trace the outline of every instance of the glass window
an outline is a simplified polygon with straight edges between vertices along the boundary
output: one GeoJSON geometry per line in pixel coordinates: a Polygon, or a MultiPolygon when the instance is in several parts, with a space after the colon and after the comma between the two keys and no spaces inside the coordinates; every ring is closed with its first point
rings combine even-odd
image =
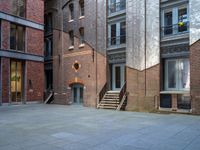
{"type": "Polygon", "coordinates": [[[171,60],[166,60],[165,63],[165,90],[189,90],[190,88],[190,68],[189,59],[175,59],[171,60]]]}
{"type": "Polygon", "coordinates": [[[25,17],[25,10],[26,12],[25,5],[26,5],[25,0],[12,0],[12,7],[13,9],[12,10],[14,15],[22,17],[25,17]]]}
{"type": "Polygon", "coordinates": [[[70,39],[71,43],[71,46],[74,46],[74,35],[73,31],[70,31],[69,34],[70,39]]]}
{"type": "Polygon", "coordinates": [[[120,44],[122,44],[126,43],[126,22],[121,22],[120,25],[120,44]]]}
{"type": "Polygon", "coordinates": [[[80,16],[84,16],[84,0],[80,0],[79,2],[80,8],[80,16]]]}
{"type": "Polygon", "coordinates": [[[24,51],[25,49],[25,28],[23,26],[19,26],[14,24],[11,24],[10,35],[10,49],[15,50],[24,51]]]}
{"type": "Polygon", "coordinates": [[[84,28],[81,28],[79,29],[80,33],[80,43],[83,44],[84,44],[84,28]]]}
{"type": "Polygon", "coordinates": [[[74,6],[75,5],[71,4],[70,3],[69,8],[70,13],[69,20],[73,20],[74,18],[74,6]]]}
{"type": "Polygon", "coordinates": [[[188,27],[188,22],[187,24],[188,20],[187,13],[187,8],[182,8],[178,10],[178,22],[179,28],[178,26],[178,31],[181,32],[187,31],[188,27]]]}
{"type": "Polygon", "coordinates": [[[165,31],[164,29],[165,34],[164,32],[165,35],[172,34],[173,30],[172,21],[172,12],[168,12],[164,14],[164,19],[165,31]]]}
{"type": "Polygon", "coordinates": [[[112,24],[114,25],[111,25],[111,43],[109,44],[113,45],[116,45],[116,24],[112,24]]]}

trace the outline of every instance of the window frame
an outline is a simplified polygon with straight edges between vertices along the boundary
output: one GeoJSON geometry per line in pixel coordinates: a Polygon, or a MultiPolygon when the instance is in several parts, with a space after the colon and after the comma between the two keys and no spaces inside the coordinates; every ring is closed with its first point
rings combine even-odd
{"type": "Polygon", "coordinates": [[[26,46],[25,41],[26,43],[26,27],[24,26],[13,23],[10,23],[10,36],[9,34],[10,38],[10,42],[9,40],[10,48],[12,50],[25,52],[26,47],[24,46],[26,46]],[[11,47],[11,30],[13,24],[16,28],[15,29],[15,35],[14,39],[15,37],[15,43],[16,41],[15,46],[15,47],[13,50],[11,47]],[[18,29],[20,26],[23,30],[23,44],[22,42],[23,46],[23,49],[19,49],[19,30],[18,29]]]}
{"type": "Polygon", "coordinates": [[[190,82],[190,62],[189,58],[179,58],[175,59],[176,58],[172,59],[167,59],[163,62],[165,63],[164,66],[164,87],[165,91],[190,91],[190,83],[189,84],[189,88],[182,88],[181,85],[181,71],[180,67],[182,61],[183,63],[183,60],[187,60],[189,64],[188,72],[189,74],[189,80],[188,78],[189,82],[190,82]],[[176,73],[175,77],[176,79],[176,87],[174,88],[169,88],[168,75],[168,62],[170,62],[171,61],[175,61],[176,73]]]}

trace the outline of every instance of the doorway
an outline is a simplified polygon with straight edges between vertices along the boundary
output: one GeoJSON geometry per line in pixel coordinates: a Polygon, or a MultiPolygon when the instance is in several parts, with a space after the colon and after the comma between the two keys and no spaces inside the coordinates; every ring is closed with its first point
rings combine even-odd
{"type": "Polygon", "coordinates": [[[124,85],[125,77],[125,65],[123,64],[114,64],[112,67],[112,90],[119,91],[122,87],[124,85]]]}
{"type": "Polygon", "coordinates": [[[73,103],[76,104],[82,104],[83,102],[83,86],[80,84],[74,84],[72,87],[72,95],[73,103]]]}
{"type": "Polygon", "coordinates": [[[11,102],[22,102],[23,92],[23,63],[21,61],[11,60],[10,69],[10,82],[11,98],[11,102]]]}

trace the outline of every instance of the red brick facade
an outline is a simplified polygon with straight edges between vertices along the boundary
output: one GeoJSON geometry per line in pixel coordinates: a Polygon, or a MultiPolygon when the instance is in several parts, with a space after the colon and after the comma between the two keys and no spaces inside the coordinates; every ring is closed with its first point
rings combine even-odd
{"type": "MultiPolygon", "coordinates": [[[[22,62],[23,66],[23,82],[22,80],[23,86],[22,97],[21,102],[38,101],[43,101],[44,83],[44,65],[42,61],[31,61],[28,59],[24,59],[16,58],[12,55],[12,57],[0,57],[1,62],[2,62],[1,66],[2,76],[2,103],[11,103],[11,93],[10,68],[10,64],[11,60],[16,60],[22,62]]],[[[14,50],[10,50],[10,24],[13,23],[6,20],[1,20],[1,36],[2,34],[1,43],[1,49],[4,51],[8,51],[13,54],[17,53],[31,54],[36,57],[43,57],[44,41],[44,35],[43,31],[35,28],[28,27],[24,25],[25,29],[25,51],[20,53],[14,50]]],[[[43,24],[44,2],[43,0],[26,0],[26,17],[23,19],[31,21],[35,23],[40,23],[37,25],[43,24]]],[[[0,0],[0,11],[4,12],[12,16],[12,8],[11,1],[5,0],[0,0]]]]}
{"type": "Polygon", "coordinates": [[[129,93],[128,98],[127,110],[138,111],[152,111],[156,109],[157,105],[157,98],[159,97],[160,87],[160,77],[159,75],[160,71],[160,66],[158,65],[155,66],[150,68],[145,71],[139,71],[128,67],[126,68],[127,80],[127,92],[129,93]]]}
{"type": "Polygon", "coordinates": [[[191,88],[192,104],[192,112],[196,114],[200,114],[200,40],[199,40],[190,47],[190,55],[191,77],[191,88]]]}

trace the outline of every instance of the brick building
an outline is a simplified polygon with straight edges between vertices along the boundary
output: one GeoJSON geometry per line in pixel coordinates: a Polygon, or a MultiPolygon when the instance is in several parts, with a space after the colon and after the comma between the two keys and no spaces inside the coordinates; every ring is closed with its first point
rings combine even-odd
{"type": "MultiPolygon", "coordinates": [[[[121,109],[124,105],[126,110],[139,111],[167,111],[191,113],[196,114],[200,114],[200,85],[199,80],[200,72],[198,71],[200,66],[199,61],[199,44],[200,34],[199,30],[200,16],[198,9],[200,5],[199,0],[143,0],[139,1],[113,0],[100,0],[96,1],[84,0],[72,0],[56,1],[48,0],[46,3],[46,17],[51,28],[50,40],[53,45],[47,44],[46,52],[51,47],[52,54],[51,61],[52,74],[50,75],[53,80],[51,84],[55,93],[54,98],[54,103],[66,104],[77,103],[82,103],[86,106],[95,106],[99,108],[106,108],[121,109]]],[[[46,82],[49,77],[46,74],[46,82]]],[[[46,65],[47,70],[50,68],[46,65]]],[[[45,38],[49,38],[48,34],[45,38]]]]}
{"type": "Polygon", "coordinates": [[[43,100],[44,84],[44,63],[43,53],[44,41],[43,24],[44,0],[0,0],[0,31],[1,35],[0,42],[0,104],[8,103],[12,104],[19,103],[23,103],[43,100]]]}

